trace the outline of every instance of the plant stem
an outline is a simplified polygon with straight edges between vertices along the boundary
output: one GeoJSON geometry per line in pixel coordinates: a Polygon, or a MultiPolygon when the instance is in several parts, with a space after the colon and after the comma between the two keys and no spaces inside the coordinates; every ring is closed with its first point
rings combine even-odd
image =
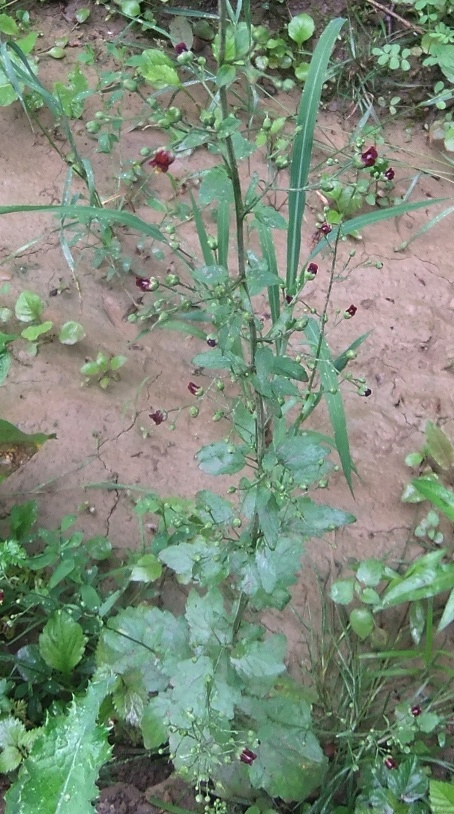
{"type": "MultiPolygon", "coordinates": [[[[244,226],[244,212],[240,178],[232,140],[231,136],[227,135],[225,139],[227,156],[226,157],[233,189],[236,229],[239,282],[246,282],[244,226]]],[[[227,9],[226,0],[219,0],[219,50],[218,67],[220,68],[225,64],[227,23],[227,9]]],[[[220,104],[223,120],[228,118],[229,112],[226,86],[224,84],[219,91],[220,104]]]]}

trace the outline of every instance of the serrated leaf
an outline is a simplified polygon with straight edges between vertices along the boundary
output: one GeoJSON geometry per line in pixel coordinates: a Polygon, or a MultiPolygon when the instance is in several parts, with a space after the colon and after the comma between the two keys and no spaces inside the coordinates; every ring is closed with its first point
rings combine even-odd
{"type": "Polygon", "coordinates": [[[454,814],[454,783],[450,783],[437,780],[430,780],[429,787],[429,796],[432,814],[454,814]]]}
{"type": "Polygon", "coordinates": [[[264,641],[240,642],[236,647],[230,659],[233,667],[242,677],[255,679],[270,678],[276,677],[285,671],[285,667],[284,660],[286,652],[286,638],[281,634],[276,634],[271,636],[264,641]]]}
{"type": "Polygon", "coordinates": [[[148,82],[156,88],[177,87],[181,85],[178,74],[171,61],[160,49],[146,49],[139,57],[128,59],[128,64],[137,66],[138,73],[148,82]]]}
{"type": "Polygon", "coordinates": [[[131,581],[136,582],[150,583],[155,581],[161,577],[162,571],[162,564],[153,553],[141,556],[133,567],[130,578],[131,581]]]}
{"type": "Polygon", "coordinates": [[[231,361],[232,355],[224,355],[220,349],[217,348],[212,351],[208,351],[197,355],[192,359],[192,363],[197,367],[202,367],[208,369],[231,369],[231,361]]]}
{"type": "Polygon", "coordinates": [[[293,473],[297,473],[307,479],[308,484],[321,475],[325,457],[329,454],[329,450],[317,443],[309,436],[303,434],[295,437],[289,437],[277,446],[276,451],[276,455],[279,463],[293,473]]]}
{"type": "Polygon", "coordinates": [[[197,651],[198,647],[205,646],[210,642],[226,645],[230,643],[232,634],[232,620],[227,613],[221,592],[216,588],[210,588],[203,597],[195,590],[190,591],[186,604],[185,617],[189,625],[191,646],[197,651]]]}
{"type": "Polygon", "coordinates": [[[181,43],[185,44],[188,50],[191,49],[193,42],[193,33],[191,24],[185,16],[176,16],[171,19],[169,26],[169,33],[172,39],[174,45],[181,43]]]}
{"type": "Polygon", "coordinates": [[[50,716],[33,745],[31,752],[22,765],[18,778],[6,795],[6,814],[75,814],[95,814],[92,802],[99,795],[95,783],[100,769],[110,757],[111,749],[107,741],[108,729],[96,723],[100,705],[110,690],[113,683],[111,678],[93,680],[84,697],[73,701],[67,715],[50,716]]]}
{"type": "Polygon", "coordinates": [[[206,206],[216,200],[222,198],[226,203],[233,203],[233,190],[232,183],[229,177],[226,170],[223,166],[217,166],[202,173],[202,178],[199,190],[199,201],[202,206],[206,206]]]}
{"type": "Polygon", "coordinates": [[[242,470],[245,465],[245,458],[243,453],[239,447],[225,442],[217,442],[201,448],[196,456],[199,464],[199,468],[204,472],[211,475],[234,474],[242,470]]]}
{"type": "Polygon", "coordinates": [[[197,506],[200,511],[207,514],[207,518],[217,525],[231,523],[235,515],[232,505],[222,497],[208,490],[201,490],[196,494],[197,502],[197,506]]]}
{"type": "Polygon", "coordinates": [[[52,668],[67,674],[78,664],[84,653],[86,641],[81,625],[77,622],[66,612],[58,609],[49,619],[39,637],[39,650],[42,658],[52,668]]]}

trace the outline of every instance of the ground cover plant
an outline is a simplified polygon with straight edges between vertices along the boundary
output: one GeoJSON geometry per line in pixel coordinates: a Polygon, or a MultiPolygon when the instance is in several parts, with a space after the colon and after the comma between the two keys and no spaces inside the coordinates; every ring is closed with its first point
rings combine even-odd
{"type": "MultiPolygon", "coordinates": [[[[67,139],[69,172],[61,206],[1,206],[1,214],[46,209],[57,216],[63,253],[77,281],[77,252],[95,251],[95,262],[113,276],[135,271],[122,252],[120,225],[124,225],[177,264],[163,277],[136,274],[133,285],[140,296],[129,316],[142,336],[163,328],[190,334],[206,344],[193,359],[196,372],[187,383],[188,405],[155,404],[149,419],[164,431],[186,409],[193,419],[210,414],[225,436],[199,449],[196,463],[205,474],[230,477],[227,487],[199,492],[193,501],[110,482],[101,488],[129,491],[135,498],[135,513],[143,529],[155,525],[129,578],[146,587],[145,601],[126,598],[119,610],[120,589],[103,597],[93,562],[109,550],[107,541],[83,542],[66,517],[57,533],[44,535],[43,560],[24,556],[23,539],[29,540],[34,507],[29,504],[12,514],[13,547],[4,545],[4,580],[9,592],[7,610],[22,602],[35,620],[33,570],[40,565],[46,587],[45,622],[31,653],[45,687],[27,673],[29,696],[42,701],[39,713],[23,706],[5,675],[3,691],[2,767],[18,771],[7,797],[7,812],[91,811],[98,769],[109,759],[109,728],[123,724],[135,729],[148,751],[168,754],[177,771],[195,786],[197,803],[215,807],[237,804],[255,812],[293,803],[321,812],[345,802],[347,810],[424,811],[450,798],[451,786],[429,782],[427,768],[434,754],[430,736],[441,739],[449,723],[450,694],[420,705],[422,691],[403,701],[394,723],[386,724],[386,696],[394,658],[402,675],[415,676],[404,664],[410,653],[393,645],[375,657],[387,663],[376,671],[384,693],[359,681],[356,699],[366,697],[366,711],[355,712],[362,729],[345,713],[328,732],[317,705],[330,712],[330,701],[295,681],[286,669],[286,642],[282,634],[267,635],[260,613],[287,607],[306,543],[353,521],[353,516],[321,502],[314,492],[327,486],[330,472],[340,467],[351,490],[355,480],[340,385],[354,387],[367,409],[368,382],[348,372],[366,335],[353,338],[348,346],[333,352],[335,327],[355,318],[356,303],[332,304],[337,276],[348,271],[354,255],[343,258],[343,240],[377,221],[428,205],[404,202],[393,205],[395,171],[377,144],[360,135],[349,146],[348,160],[339,168],[332,157],[313,180],[310,171],[315,123],[330,56],[344,21],[335,19],[321,34],[308,69],[297,117],[291,124],[263,109],[254,83],[259,77],[248,8],[221,3],[212,62],[193,53],[186,42],[175,42],[173,53],[152,47],[133,54],[112,50],[122,66],[112,75],[109,102],[89,126],[101,152],[112,150],[121,133],[118,79],[145,98],[149,119],[163,131],[163,146],[141,157],[178,187],[171,174],[176,155],[203,146],[214,159],[185,204],[169,209],[151,198],[150,209],[163,216],[161,223],[146,221],[127,211],[128,197],[117,210],[102,205],[90,164],[73,137],[61,96],[47,92],[24,54],[13,45],[1,45],[5,75],[28,110],[23,88],[32,89],[55,117],[67,139]],[[180,616],[154,602],[163,575],[187,587],[185,609],[180,616]],[[301,241],[307,192],[313,184],[323,195],[318,228],[309,250],[301,241]],[[190,94],[193,82],[207,91],[195,127],[174,103],[173,92],[190,94]],[[321,308],[306,305],[308,287],[322,272],[328,282],[321,308]],[[241,170],[259,149],[267,152],[269,180],[241,170]],[[286,274],[278,264],[272,230],[287,232],[286,274]],[[183,224],[190,219],[198,236],[199,257],[186,251],[183,224]],[[325,403],[333,435],[314,430],[313,413],[325,403]],[[288,220],[269,200],[283,185],[288,195],[288,220]],[[84,194],[70,192],[74,175],[85,184],[84,194]],[[382,728],[375,734],[370,720],[380,716],[382,728]],[[51,698],[48,717],[36,720],[51,698]],[[342,747],[330,755],[333,737],[342,747]]],[[[332,587],[332,600],[346,605],[355,597],[363,604],[351,611],[337,653],[346,677],[363,666],[356,643],[377,633],[376,614],[398,603],[411,602],[419,621],[427,675],[433,678],[432,611],[421,603],[453,585],[452,565],[443,561],[444,551],[434,551],[402,571],[380,562],[361,564],[354,577],[332,587]],[[415,589],[414,574],[424,585],[436,578],[431,594],[415,589]]],[[[82,373],[108,386],[121,363],[95,354],[82,373]]],[[[136,161],[126,179],[136,195],[146,187],[144,162],[136,161]]],[[[294,25],[294,42],[305,42],[294,25]]],[[[25,613],[21,624],[34,624],[25,613]]]]}

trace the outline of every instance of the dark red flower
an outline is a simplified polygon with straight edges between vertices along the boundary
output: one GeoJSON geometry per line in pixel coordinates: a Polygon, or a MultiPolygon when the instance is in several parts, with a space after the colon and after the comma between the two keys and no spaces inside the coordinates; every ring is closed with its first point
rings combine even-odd
{"type": "Polygon", "coordinates": [[[161,148],[156,151],[153,158],[149,162],[150,166],[154,167],[158,172],[167,172],[170,165],[174,162],[175,158],[174,154],[170,151],[164,148],[161,148]]]}
{"type": "Polygon", "coordinates": [[[248,748],[245,748],[241,754],[240,757],[240,761],[248,765],[252,765],[255,760],[256,760],[257,756],[257,754],[248,748]]]}
{"type": "Polygon", "coordinates": [[[384,761],[384,764],[386,768],[390,770],[395,769],[397,768],[397,764],[395,760],[392,756],[387,756],[384,761]]]}
{"type": "Polygon", "coordinates": [[[364,397],[368,397],[372,394],[372,390],[369,388],[368,388],[363,392],[364,397]]]}
{"type": "Polygon", "coordinates": [[[217,342],[215,338],[211,337],[208,337],[206,341],[207,341],[207,344],[211,347],[215,347],[217,346],[217,342]]]}
{"type": "Polygon", "coordinates": [[[150,280],[147,278],[143,278],[139,276],[136,276],[135,280],[135,284],[140,290],[144,291],[148,291],[152,290],[150,280]]]}
{"type": "Polygon", "coordinates": [[[285,300],[287,304],[289,304],[293,301],[293,297],[291,295],[287,294],[285,296],[285,300]]]}
{"type": "Polygon", "coordinates": [[[352,304],[346,309],[345,313],[351,317],[354,317],[357,311],[357,307],[353,304],[352,304]]]}
{"type": "Polygon", "coordinates": [[[385,171],[384,176],[388,181],[392,181],[393,180],[395,176],[395,172],[393,168],[391,167],[385,171]]]}
{"type": "Polygon", "coordinates": [[[365,167],[373,167],[378,157],[378,153],[375,147],[371,145],[366,151],[361,154],[361,161],[365,167]]]}
{"type": "Polygon", "coordinates": [[[310,262],[307,267],[307,272],[311,273],[312,275],[316,275],[318,271],[318,265],[315,263],[314,262],[310,262]]]}
{"type": "Polygon", "coordinates": [[[177,56],[189,50],[187,46],[184,42],[180,42],[175,45],[174,48],[175,51],[177,56]]]}
{"type": "Polygon", "coordinates": [[[152,413],[149,414],[149,416],[156,425],[160,425],[162,423],[166,420],[166,414],[161,410],[157,410],[152,413]]]}
{"type": "Polygon", "coordinates": [[[188,385],[188,389],[191,394],[195,396],[199,393],[202,388],[198,385],[195,383],[191,381],[188,385]]]}
{"type": "Polygon", "coordinates": [[[411,713],[414,717],[418,717],[422,712],[421,706],[419,705],[415,705],[411,707],[411,713]]]}
{"type": "Polygon", "coordinates": [[[321,230],[322,234],[327,235],[332,231],[332,227],[329,223],[325,222],[320,226],[320,232],[321,230]]]}

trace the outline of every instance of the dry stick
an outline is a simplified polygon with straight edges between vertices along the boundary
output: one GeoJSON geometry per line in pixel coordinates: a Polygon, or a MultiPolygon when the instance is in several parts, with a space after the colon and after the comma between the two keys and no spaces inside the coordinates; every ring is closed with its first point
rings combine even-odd
{"type": "Polygon", "coordinates": [[[403,18],[398,14],[375,0],[365,0],[370,4],[384,13],[391,16],[397,20],[403,25],[408,28],[410,28],[419,33],[424,35],[424,30],[420,28],[420,27],[409,22],[403,18]]]}

